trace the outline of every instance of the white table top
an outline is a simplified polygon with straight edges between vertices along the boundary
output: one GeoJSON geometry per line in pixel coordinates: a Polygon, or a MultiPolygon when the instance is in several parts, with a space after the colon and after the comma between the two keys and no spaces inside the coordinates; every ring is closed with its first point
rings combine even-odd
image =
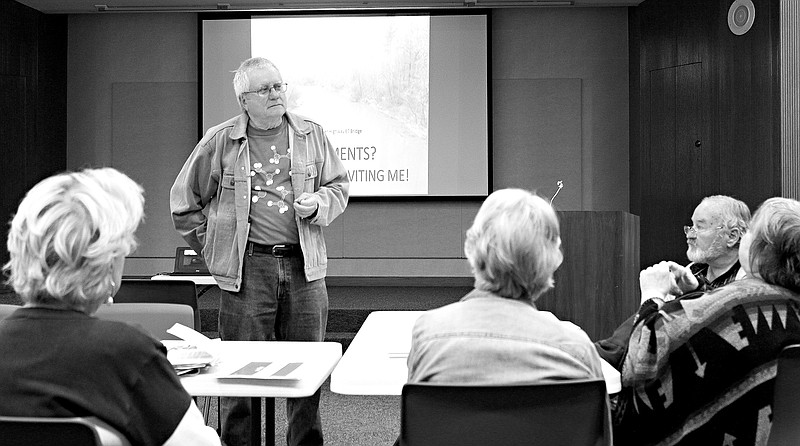
{"type": "Polygon", "coordinates": [[[170,280],[174,281],[183,280],[188,280],[193,281],[197,285],[217,285],[217,284],[212,275],[179,275],[157,274],[159,275],[152,276],[150,280],[170,280]]]}
{"type": "Polygon", "coordinates": [[[411,333],[414,323],[424,311],[377,311],[369,314],[331,376],[331,391],[342,394],[365,395],[400,395],[408,375],[407,359],[411,346],[411,333]]]}
{"type": "MultiPolygon", "coordinates": [[[[411,345],[411,331],[416,320],[424,311],[375,311],[369,315],[331,375],[331,390],[335,393],[357,395],[401,395],[403,385],[407,382],[407,359],[411,345]]],[[[602,361],[604,376],[609,394],[620,391],[620,373],[606,362],[602,361]]]]}
{"type": "MultiPolygon", "coordinates": [[[[195,396],[277,397],[303,397],[312,395],[326,380],[342,356],[341,344],[337,342],[289,342],[267,341],[219,341],[211,343],[219,347],[214,351],[219,357],[218,361],[195,375],[181,377],[181,382],[189,394],[195,396]],[[296,371],[303,377],[299,380],[293,381],[243,379],[218,379],[219,376],[229,374],[254,361],[302,362],[304,364],[296,371]]],[[[162,341],[169,348],[171,342],[179,343],[183,341],[162,341]]]]}

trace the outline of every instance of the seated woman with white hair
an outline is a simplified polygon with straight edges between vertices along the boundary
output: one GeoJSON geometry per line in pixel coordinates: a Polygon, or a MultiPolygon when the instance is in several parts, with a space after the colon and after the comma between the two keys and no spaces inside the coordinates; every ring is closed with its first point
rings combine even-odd
{"type": "Polygon", "coordinates": [[[0,415],[35,417],[96,417],[118,430],[134,445],[220,445],[216,431],[206,425],[196,405],[184,389],[167,358],[165,347],[142,330],[122,322],[100,320],[92,316],[100,306],[110,301],[120,285],[125,257],[136,248],[134,233],[142,218],[144,201],[142,188],[127,176],[110,167],[56,175],[40,182],[27,193],[12,220],[7,243],[10,260],[4,267],[11,285],[24,302],[24,306],[0,322],[0,415]]]}
{"type": "Polygon", "coordinates": [[[800,342],[800,202],[786,198],[771,198],[763,203],[755,213],[739,247],[739,261],[747,277],[711,291],[688,294],[678,300],[665,302],[664,296],[696,289],[697,283],[690,269],[671,262],[663,262],[640,272],[642,304],[636,318],[628,352],[623,364],[622,381],[623,387],[617,407],[615,437],[617,445],[710,445],[715,444],[766,445],[770,430],[777,357],[783,347],[800,342]]]}
{"type": "Polygon", "coordinates": [[[549,312],[538,310],[534,302],[553,285],[553,274],[563,261],[559,224],[555,211],[544,199],[522,189],[503,189],[493,193],[485,200],[466,235],[465,252],[475,278],[474,290],[455,303],[424,313],[417,321],[413,329],[411,350],[408,359],[408,382],[458,383],[479,385],[530,383],[571,379],[603,378],[599,355],[585,332],[572,323],[561,321],[549,312]]]}

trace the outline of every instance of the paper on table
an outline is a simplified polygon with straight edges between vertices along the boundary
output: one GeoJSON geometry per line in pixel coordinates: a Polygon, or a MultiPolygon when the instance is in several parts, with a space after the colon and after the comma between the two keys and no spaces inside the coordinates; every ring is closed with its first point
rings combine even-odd
{"type": "Polygon", "coordinates": [[[172,327],[167,330],[167,333],[171,334],[190,343],[190,344],[198,346],[213,342],[213,341],[201,333],[179,323],[175,323],[172,327]]]}
{"type": "Polygon", "coordinates": [[[246,364],[238,369],[226,375],[218,376],[221,379],[246,379],[269,380],[301,380],[303,362],[294,362],[278,361],[274,362],[262,361],[255,361],[246,364]]]}
{"type": "Polygon", "coordinates": [[[181,369],[202,368],[216,361],[218,356],[218,343],[212,340],[200,333],[186,326],[176,323],[167,332],[185,341],[185,342],[169,347],[167,353],[168,359],[175,369],[181,369]]]}

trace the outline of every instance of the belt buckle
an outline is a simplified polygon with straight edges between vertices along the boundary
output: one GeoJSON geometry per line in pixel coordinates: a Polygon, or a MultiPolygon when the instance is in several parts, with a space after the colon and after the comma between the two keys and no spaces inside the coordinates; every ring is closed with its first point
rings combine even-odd
{"type": "Polygon", "coordinates": [[[285,254],[288,253],[288,246],[286,245],[275,245],[272,247],[272,251],[271,253],[274,257],[279,258],[285,257],[285,254]]]}

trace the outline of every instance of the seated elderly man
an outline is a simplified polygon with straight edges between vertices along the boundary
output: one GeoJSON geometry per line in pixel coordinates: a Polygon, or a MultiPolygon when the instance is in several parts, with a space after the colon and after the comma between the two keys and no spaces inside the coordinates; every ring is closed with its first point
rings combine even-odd
{"type": "MultiPolygon", "coordinates": [[[[707,291],[727,284],[744,276],[744,270],[740,268],[738,253],[740,242],[747,228],[751,216],[748,206],[743,202],[728,196],[718,195],[704,198],[695,209],[691,219],[693,225],[684,227],[688,245],[687,256],[691,263],[688,266],[698,284],[692,291],[707,291]]],[[[617,328],[611,337],[603,340],[597,341],[595,345],[601,357],[614,367],[620,370],[628,347],[628,341],[633,328],[634,315],[617,328]]]]}
{"type": "Polygon", "coordinates": [[[475,289],[455,303],[426,312],[417,321],[412,332],[412,343],[408,361],[408,382],[464,383],[469,384],[508,384],[570,379],[603,378],[600,359],[586,333],[572,323],[560,321],[551,313],[536,309],[535,300],[553,286],[553,274],[563,260],[558,219],[552,207],[540,197],[521,189],[503,189],[493,193],[485,200],[466,235],[465,253],[475,275],[475,289]]]}
{"type": "Polygon", "coordinates": [[[616,438],[618,445],[765,445],[769,435],[774,380],[776,373],[776,358],[783,347],[800,341],[800,202],[785,198],[773,198],[764,202],[754,215],[750,229],[741,240],[738,258],[748,277],[707,292],[696,292],[671,301],[664,301],[667,295],[690,291],[697,286],[691,270],[671,262],[663,262],[645,270],[640,275],[642,304],[637,314],[622,372],[623,387],[618,404],[616,438]]]}

